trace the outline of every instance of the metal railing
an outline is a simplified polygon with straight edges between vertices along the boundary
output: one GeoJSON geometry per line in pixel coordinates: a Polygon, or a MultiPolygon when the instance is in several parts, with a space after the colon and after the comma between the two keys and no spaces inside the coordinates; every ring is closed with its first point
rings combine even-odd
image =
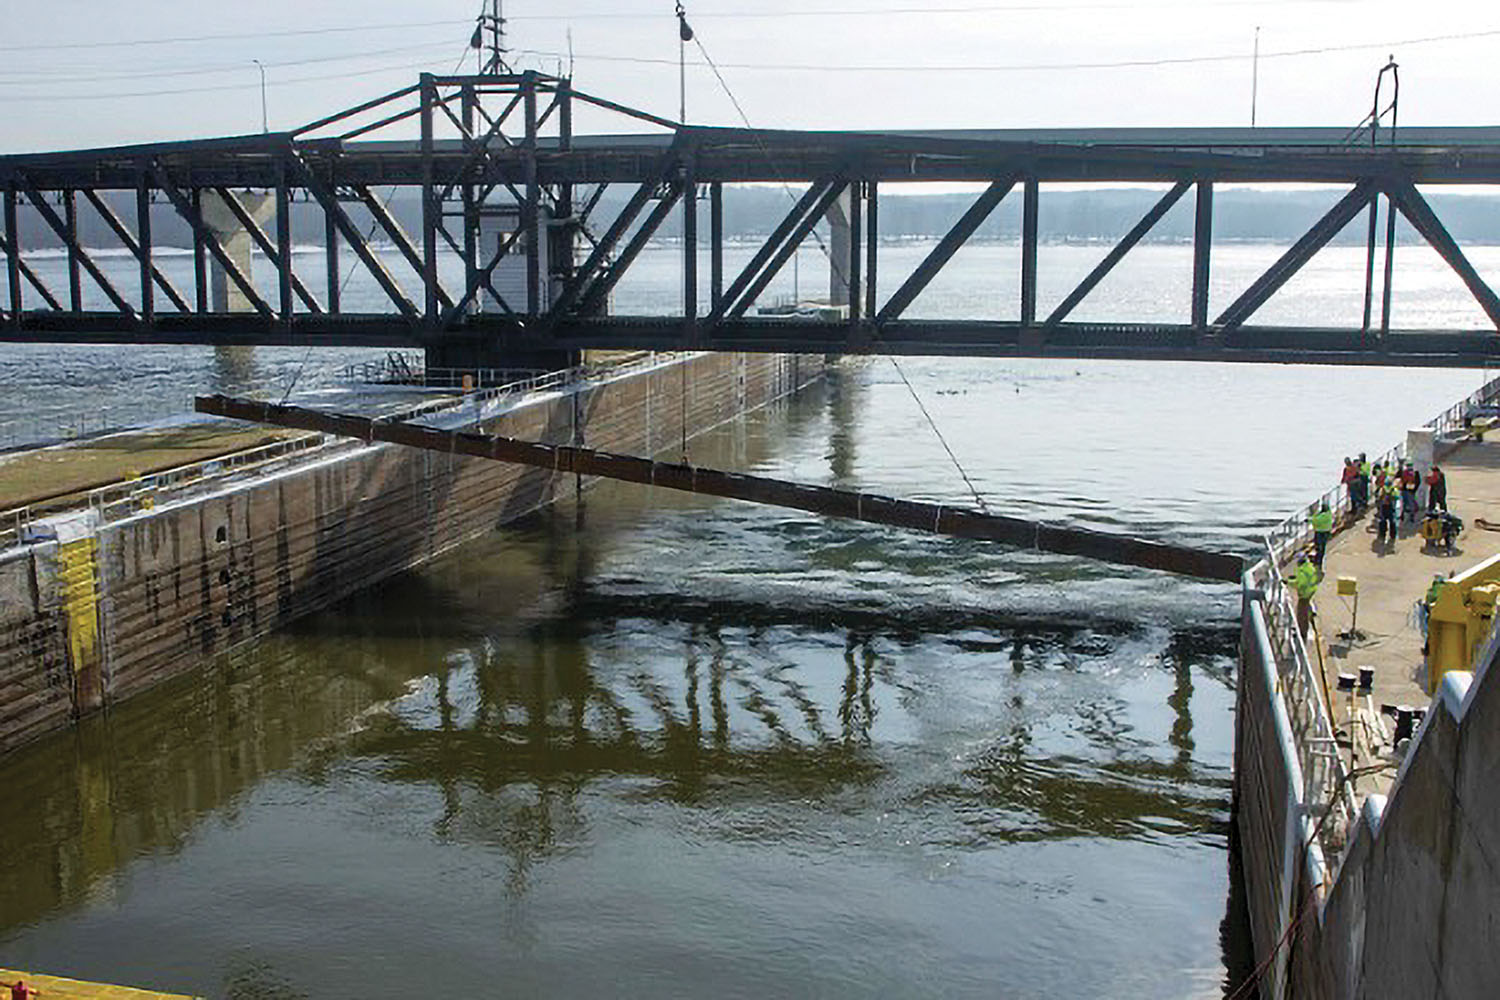
{"type": "MultiPolygon", "coordinates": [[[[100,524],[119,520],[252,470],[260,473],[277,463],[299,461],[315,451],[325,455],[330,449],[361,447],[363,442],[317,434],[308,434],[143,476],[49,501],[0,511],[0,550],[22,542],[28,528],[41,519],[71,510],[89,509],[95,512],[100,524]]],[[[481,410],[488,404],[508,397],[517,400],[542,392],[555,391],[601,378],[616,378],[691,355],[659,352],[607,367],[582,366],[538,375],[398,409],[379,412],[376,419],[388,421],[408,421],[461,413],[465,419],[489,419],[495,413],[475,415],[462,413],[467,409],[481,410]]]]}
{"type": "Polygon", "coordinates": [[[1267,557],[1250,570],[1252,578],[1264,595],[1265,619],[1272,652],[1303,779],[1302,800],[1310,815],[1319,818],[1332,811],[1333,815],[1320,825],[1320,842],[1329,872],[1340,853],[1356,813],[1347,765],[1340,754],[1333,721],[1329,713],[1323,676],[1315,667],[1296,619],[1295,596],[1274,565],[1268,540],[1267,557]]]}
{"type": "MultiPolygon", "coordinates": [[[[1352,514],[1347,488],[1341,484],[1330,489],[1268,531],[1268,547],[1276,565],[1283,563],[1299,548],[1311,542],[1313,534],[1309,519],[1326,502],[1339,524],[1352,514]]],[[[1467,397],[1426,422],[1423,426],[1432,429],[1438,441],[1468,427],[1469,414],[1476,409],[1500,405],[1500,377],[1491,380],[1467,397]]],[[[1406,458],[1404,442],[1372,460],[1377,463],[1391,463],[1406,458]]]]}
{"type": "MultiPolygon", "coordinates": [[[[1326,502],[1339,522],[1351,514],[1347,489],[1339,484],[1270,530],[1265,539],[1265,557],[1250,570],[1251,581],[1264,595],[1265,618],[1279,682],[1303,776],[1303,801],[1308,812],[1317,818],[1334,813],[1319,824],[1319,843],[1325,862],[1323,870],[1327,877],[1335,870],[1358,810],[1347,766],[1339,752],[1322,674],[1316,671],[1296,619],[1295,596],[1280,570],[1295,551],[1311,540],[1310,516],[1326,502]]],[[[1432,429],[1439,440],[1467,427],[1472,411],[1500,403],[1500,378],[1496,378],[1423,425],[1432,429]]],[[[1404,442],[1375,460],[1387,463],[1405,457],[1404,442]]]]}

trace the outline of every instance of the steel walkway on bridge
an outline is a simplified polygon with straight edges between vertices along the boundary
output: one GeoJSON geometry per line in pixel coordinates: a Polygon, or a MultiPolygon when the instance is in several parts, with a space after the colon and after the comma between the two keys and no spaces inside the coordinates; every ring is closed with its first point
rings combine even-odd
{"type": "Polygon", "coordinates": [[[1157,129],[804,132],[688,127],[575,90],[569,79],[529,73],[422,77],[417,84],[282,134],[0,157],[5,294],[0,302],[0,339],[8,341],[419,346],[455,365],[602,348],[1190,359],[1472,366],[1500,360],[1500,303],[1417,186],[1500,184],[1500,128],[1430,128],[1357,132],[1338,129],[1157,129]],[[1339,184],[1343,196],[1225,310],[1209,312],[1216,186],[1339,184]],[[1038,220],[1042,184],[1155,182],[1164,188],[1154,205],[1050,313],[1037,308],[1038,220]],[[1180,201],[1194,210],[1190,306],[1178,322],[1074,322],[1074,310],[1180,201]],[[1022,201],[1017,321],[914,319],[912,304],[1003,202],[1022,201]],[[1271,327],[1253,322],[1261,307],[1324,246],[1363,215],[1367,220],[1364,317],[1357,328],[1271,327]],[[1396,217],[1400,216],[1450,264],[1490,321],[1485,329],[1404,331],[1389,328],[1396,217]],[[880,209],[883,185],[982,184],[983,190],[911,273],[889,283],[882,272],[880,209]],[[797,250],[831,218],[839,228],[830,255],[842,308],[829,320],[760,317],[751,310],[797,250]],[[619,316],[610,311],[614,289],[671,219],[680,219],[680,305],[671,315],[619,316]],[[768,235],[739,272],[725,270],[724,187],[769,181],[798,189],[786,214],[764,220],[768,235]],[[165,247],[152,233],[166,220],[186,224],[192,259],[192,285],[179,289],[162,264],[165,247]],[[572,115],[580,106],[622,117],[649,134],[574,135],[572,115]],[[364,271],[383,297],[379,310],[351,312],[342,306],[346,266],[364,271]],[[66,288],[49,285],[28,245],[39,231],[65,249],[66,288]],[[104,229],[133,262],[128,282],[80,237],[85,223],[104,229]],[[298,272],[293,225],[321,236],[317,277],[298,272]],[[402,188],[421,206],[413,236],[390,206],[402,188]],[[252,248],[270,265],[271,280],[257,283],[249,265],[252,248]],[[379,138],[414,120],[420,140],[379,138]],[[602,207],[611,187],[628,192],[622,207],[602,207]]]}

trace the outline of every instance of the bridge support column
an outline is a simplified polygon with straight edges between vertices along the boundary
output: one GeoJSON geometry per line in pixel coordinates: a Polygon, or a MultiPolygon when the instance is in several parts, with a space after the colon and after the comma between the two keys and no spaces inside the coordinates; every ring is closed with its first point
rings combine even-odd
{"type": "Polygon", "coordinates": [[[855,185],[849,185],[831,204],[825,214],[830,230],[829,250],[830,264],[829,290],[828,297],[830,305],[852,307],[851,294],[855,271],[854,255],[857,251],[852,225],[852,203],[855,185]]]}
{"type": "MultiPolygon", "coordinates": [[[[243,274],[253,281],[252,262],[252,238],[220,194],[210,191],[203,194],[201,208],[203,218],[226,253],[243,274]]],[[[210,262],[210,310],[217,313],[252,311],[251,304],[220,263],[215,259],[210,262]]],[[[272,192],[258,194],[246,192],[235,195],[246,213],[259,225],[263,226],[275,213],[275,200],[272,192]]]]}

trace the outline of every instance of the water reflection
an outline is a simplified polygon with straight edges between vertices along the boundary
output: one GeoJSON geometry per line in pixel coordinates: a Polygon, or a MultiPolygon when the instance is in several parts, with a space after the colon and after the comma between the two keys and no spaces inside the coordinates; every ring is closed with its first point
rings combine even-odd
{"type": "MultiPolygon", "coordinates": [[[[1009,556],[907,544],[905,537],[725,504],[703,517],[704,499],[601,488],[587,494],[584,528],[568,505],[397,579],[179,684],[153,691],[78,729],[0,762],[0,787],[17,791],[34,821],[0,825],[0,946],[57,968],[84,931],[103,973],[142,961],[131,933],[157,925],[174,874],[193,881],[193,971],[184,984],[201,992],[345,994],[390,983],[288,945],[283,936],[320,929],[297,903],[314,883],[338,900],[347,963],[376,968],[376,957],[451,948],[451,967],[430,969],[433,988],[459,993],[497,961],[558,991],[595,981],[577,968],[595,961],[616,979],[648,968],[642,948],[744,949],[738,961],[713,966],[732,993],[808,991],[817,955],[870,953],[840,966],[829,993],[910,995],[904,969],[931,970],[933,983],[1029,983],[1058,926],[1129,938],[1099,897],[1127,900],[1130,914],[1167,879],[1169,925],[1185,932],[1218,919],[1229,780],[1227,727],[1234,629],[1171,625],[1120,612],[1063,613],[991,588],[948,589],[948,579],[987,579],[1009,556]],[[587,942],[535,932],[543,921],[588,928],[587,942]],[[966,939],[978,921],[1004,928],[1010,945],[966,939]],[[278,853],[244,885],[245,858],[264,860],[267,841],[278,853]],[[1189,900],[1177,889],[1194,878],[1210,888],[1189,900]]],[[[744,468],[765,460],[776,440],[796,455],[772,474],[858,477],[853,392],[845,382],[774,417],[693,444],[693,460],[744,468]]],[[[1168,982],[1173,967],[1101,944],[1084,956],[1100,982],[1147,963],[1168,982]]],[[[1216,953],[1153,928],[1140,946],[1212,963],[1216,953]]]]}
{"type": "MultiPolygon", "coordinates": [[[[243,795],[273,773],[334,785],[340,770],[365,761],[381,781],[434,787],[443,803],[430,825],[438,839],[489,843],[510,855],[517,893],[531,865],[579,842],[589,824],[579,793],[597,783],[634,798],[718,809],[753,800],[796,814],[802,802],[834,799],[860,788],[926,815],[931,842],[970,847],[1055,838],[1219,834],[1228,773],[1193,761],[1191,705],[1195,682],[1220,682],[1233,636],[1168,633],[1160,663],[1170,674],[1170,759],[1143,752],[1129,734],[1127,705],[1083,698],[1065,706],[1045,702],[1045,687],[1076,665],[1078,650],[1105,661],[1144,638],[1134,629],[1037,623],[950,635],[828,626],[835,608],[790,617],[784,608],[685,604],[657,617],[649,604],[583,590],[576,605],[517,627],[474,633],[464,621],[475,613],[473,598],[415,576],[223,662],[207,676],[161,689],[5,762],[4,782],[35,822],[0,825],[0,927],[15,928],[111,891],[111,877],[137,858],[179,851],[210,814],[233,824],[243,795]],[[936,703],[949,694],[940,674],[906,663],[935,656],[952,669],[958,694],[986,664],[1028,665],[1044,692],[1012,684],[997,724],[936,703]],[[929,751],[911,732],[931,725],[982,741],[966,750],[957,767],[934,777],[913,764],[929,751]]],[[[551,587],[535,587],[534,604],[558,597],[551,587]]]]}

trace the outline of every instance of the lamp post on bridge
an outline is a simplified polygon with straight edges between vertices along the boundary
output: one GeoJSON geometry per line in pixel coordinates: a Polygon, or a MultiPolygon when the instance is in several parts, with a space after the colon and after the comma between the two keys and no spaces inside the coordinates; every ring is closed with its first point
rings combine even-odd
{"type": "Polygon", "coordinates": [[[268,125],[266,91],[266,81],[265,68],[259,59],[252,59],[252,62],[256,65],[260,75],[260,88],[262,115],[262,129],[264,135],[269,133],[268,125]]]}

